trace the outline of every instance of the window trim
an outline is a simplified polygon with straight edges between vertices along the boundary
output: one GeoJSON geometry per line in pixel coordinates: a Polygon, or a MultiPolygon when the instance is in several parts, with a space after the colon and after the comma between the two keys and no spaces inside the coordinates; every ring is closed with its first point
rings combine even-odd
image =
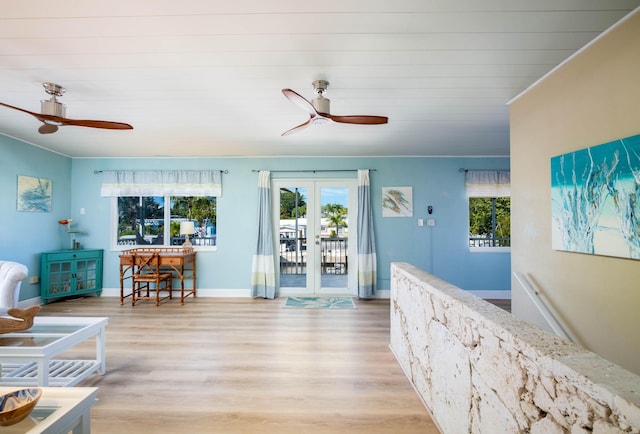
{"type": "Polygon", "coordinates": [[[511,252],[511,248],[510,246],[508,247],[468,247],[470,253],[509,253],[511,252]]]}

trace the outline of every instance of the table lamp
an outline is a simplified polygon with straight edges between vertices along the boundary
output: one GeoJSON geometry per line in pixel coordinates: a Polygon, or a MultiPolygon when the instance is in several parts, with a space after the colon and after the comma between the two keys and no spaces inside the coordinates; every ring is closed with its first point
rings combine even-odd
{"type": "Polygon", "coordinates": [[[183,247],[192,247],[192,245],[189,239],[189,235],[191,235],[195,233],[194,221],[182,221],[180,224],[180,235],[185,235],[185,242],[183,243],[183,247]]]}

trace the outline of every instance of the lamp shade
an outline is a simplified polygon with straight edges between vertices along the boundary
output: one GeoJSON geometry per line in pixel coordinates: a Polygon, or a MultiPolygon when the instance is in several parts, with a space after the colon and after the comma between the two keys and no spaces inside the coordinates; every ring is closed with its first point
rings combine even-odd
{"type": "Polygon", "coordinates": [[[183,235],[190,235],[195,233],[194,221],[182,221],[180,224],[180,234],[183,235]]]}

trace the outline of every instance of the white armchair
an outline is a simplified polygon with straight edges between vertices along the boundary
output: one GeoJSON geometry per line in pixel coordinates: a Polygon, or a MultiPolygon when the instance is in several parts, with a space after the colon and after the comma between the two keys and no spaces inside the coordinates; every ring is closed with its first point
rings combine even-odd
{"type": "Polygon", "coordinates": [[[0,261],[0,315],[7,315],[8,310],[17,307],[19,299],[21,284],[28,274],[28,268],[24,265],[16,262],[6,261],[0,261]]]}

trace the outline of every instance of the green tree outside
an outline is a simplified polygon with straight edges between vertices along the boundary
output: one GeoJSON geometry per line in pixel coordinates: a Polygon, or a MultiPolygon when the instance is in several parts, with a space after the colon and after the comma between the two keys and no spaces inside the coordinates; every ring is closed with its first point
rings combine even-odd
{"type": "Polygon", "coordinates": [[[307,205],[304,197],[299,190],[295,192],[287,189],[281,189],[280,194],[280,219],[296,219],[296,197],[297,195],[298,203],[297,216],[300,217],[306,216],[307,205]]]}
{"type": "MultiPolygon", "coordinates": [[[[172,217],[189,218],[196,221],[196,227],[202,227],[208,222],[215,224],[217,216],[217,202],[215,198],[203,196],[196,196],[194,197],[173,197],[172,202],[171,213],[172,217]]],[[[180,223],[172,220],[171,227],[171,236],[178,236],[180,223]]]]}
{"type": "Polygon", "coordinates": [[[490,198],[471,197],[469,200],[469,231],[471,236],[492,238],[495,230],[495,238],[510,240],[510,197],[490,198]],[[495,201],[495,221],[493,218],[493,205],[495,201]]]}
{"type": "Polygon", "coordinates": [[[118,203],[119,216],[118,221],[118,232],[119,236],[128,235],[132,235],[137,232],[141,235],[156,235],[162,232],[162,226],[155,227],[151,226],[145,226],[141,219],[161,219],[165,216],[162,204],[162,198],[146,197],[118,197],[118,203]],[[159,203],[156,199],[160,199],[159,203]],[[142,199],[142,207],[140,205],[142,199]]]}
{"type": "Polygon", "coordinates": [[[335,227],[335,230],[331,230],[331,237],[335,238],[339,232],[340,227],[346,228],[348,226],[346,222],[346,217],[349,210],[340,204],[334,204],[330,203],[322,206],[321,212],[323,217],[326,218],[329,225],[329,227],[335,227]]]}

